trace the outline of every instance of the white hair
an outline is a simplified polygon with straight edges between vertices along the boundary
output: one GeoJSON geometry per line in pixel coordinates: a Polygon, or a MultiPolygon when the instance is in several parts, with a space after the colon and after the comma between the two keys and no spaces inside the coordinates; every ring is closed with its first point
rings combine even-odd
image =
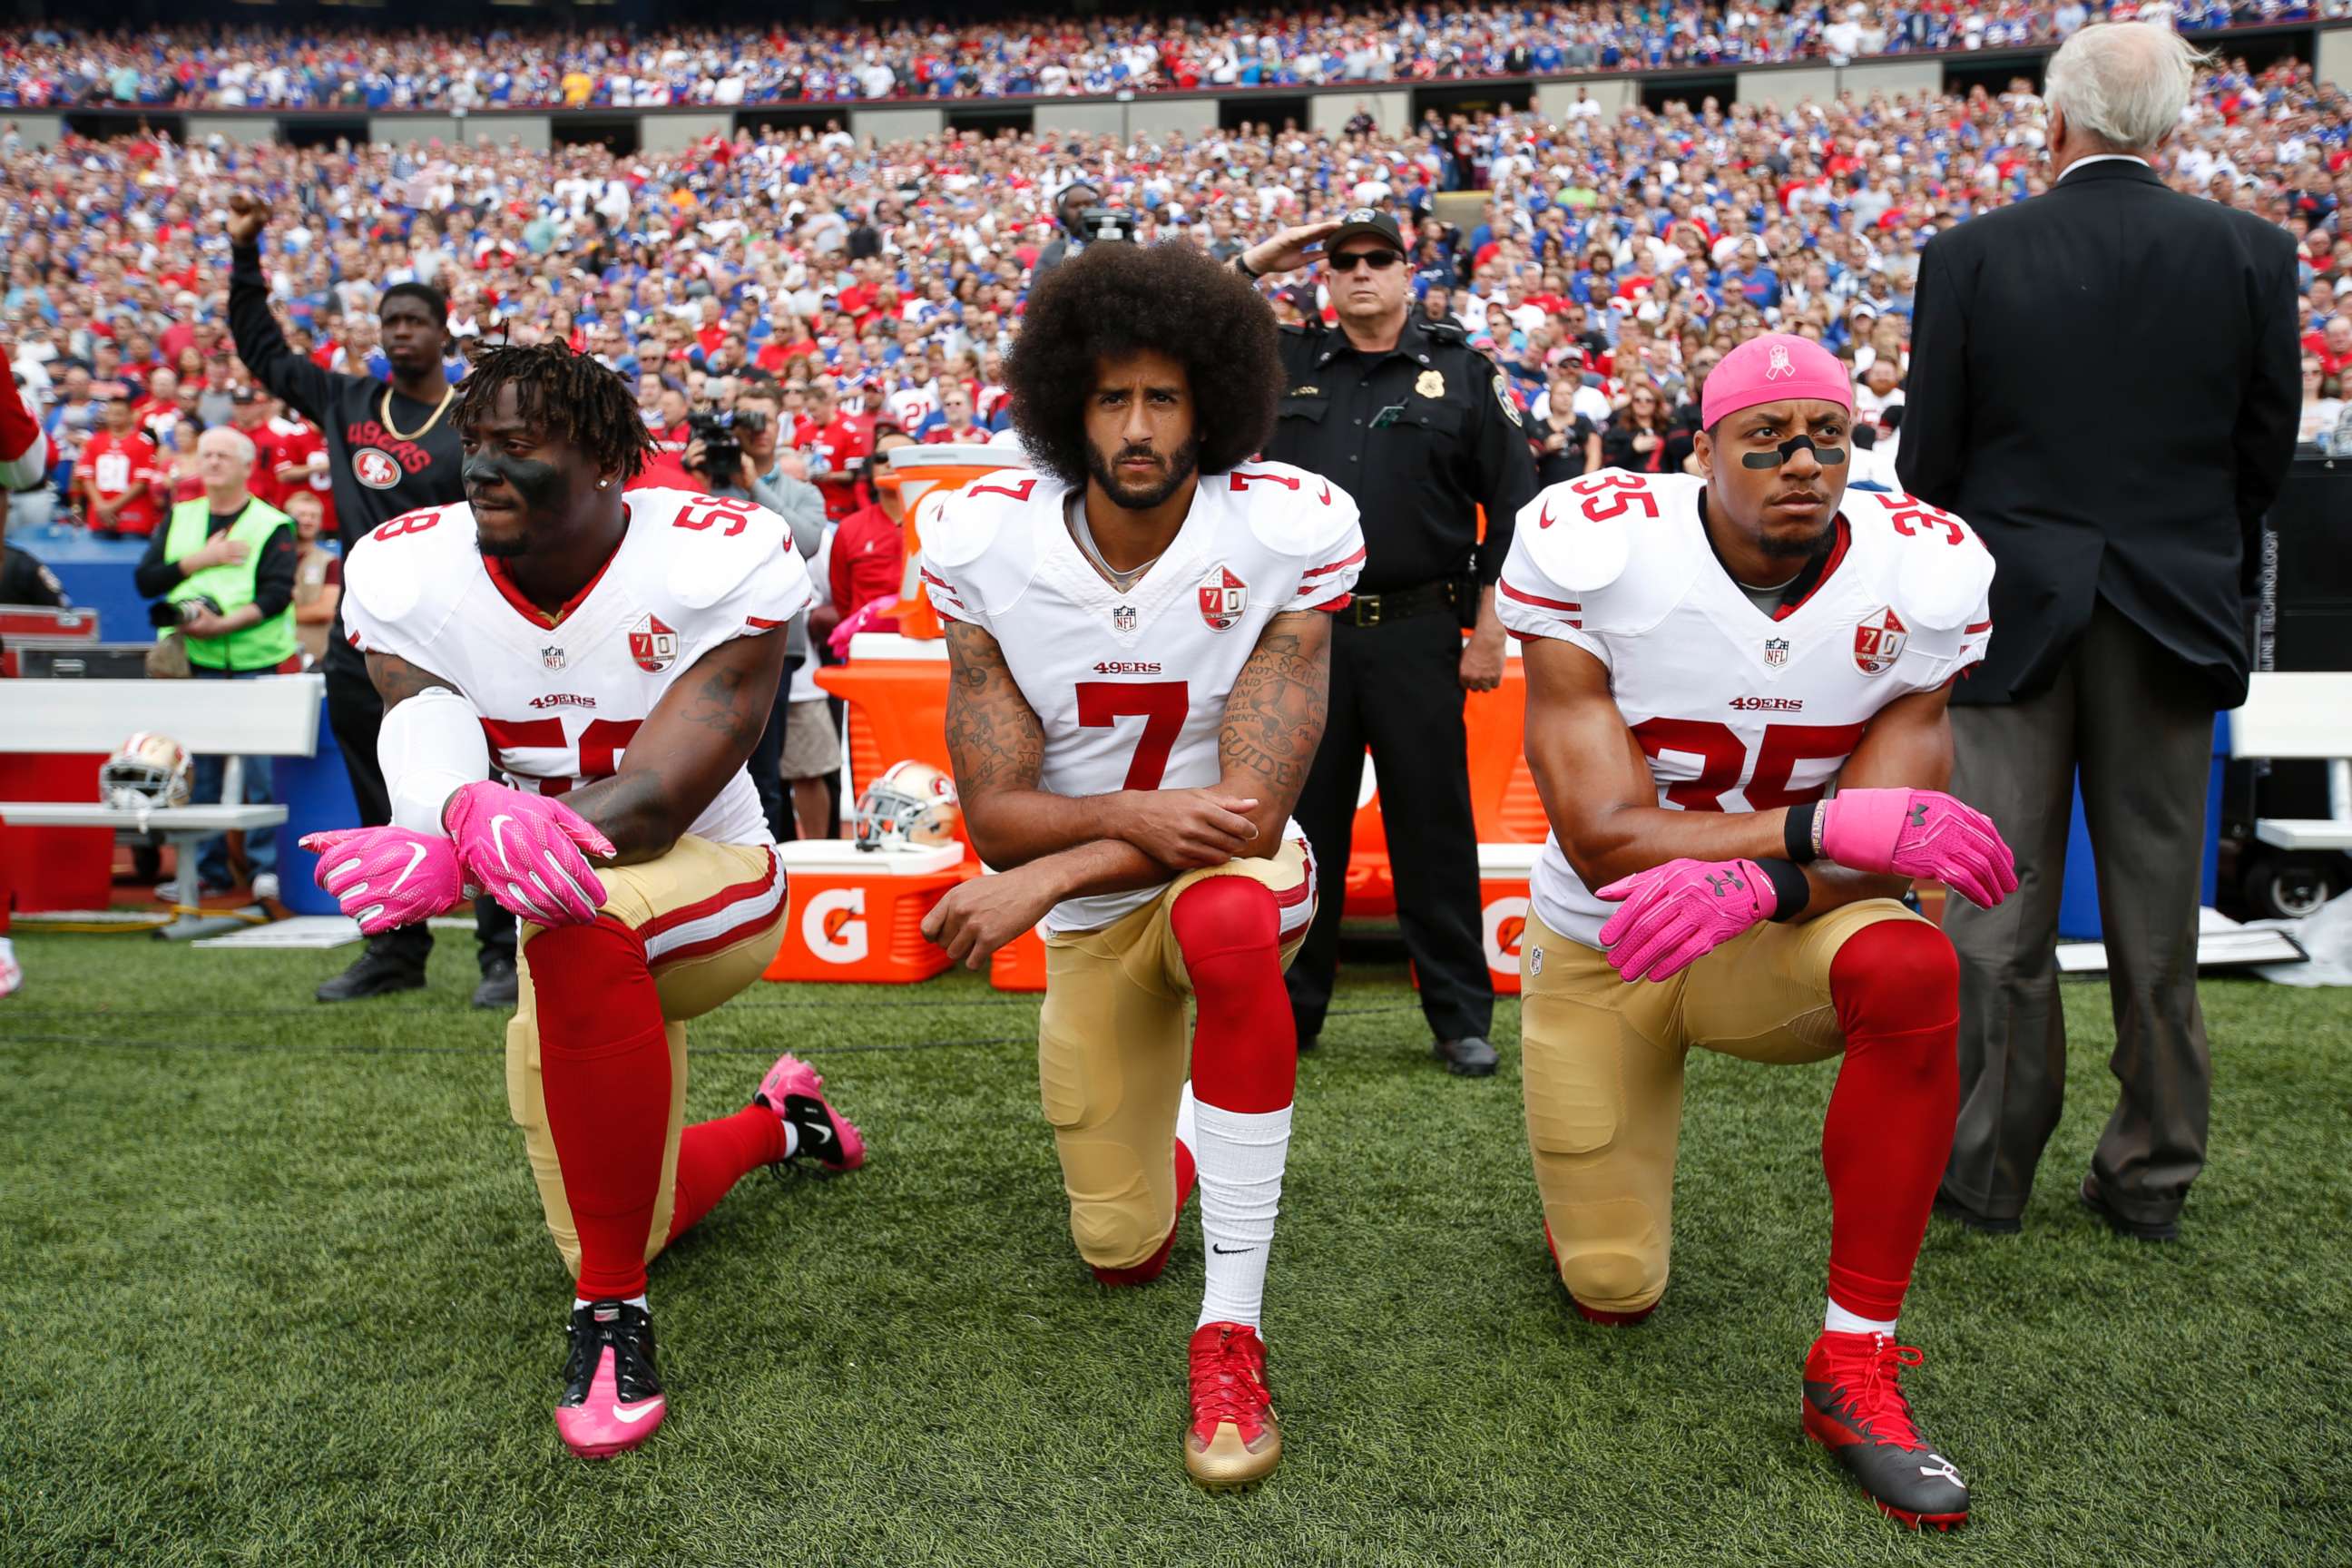
{"type": "Polygon", "coordinates": [[[2169,27],[2146,23],[2104,23],[2082,28],[2063,45],[2048,62],[2044,97],[2051,109],[2063,113],[2070,129],[2119,152],[2147,153],[2178,126],[2192,90],[2195,68],[2210,59],[2169,27]]]}
{"type": "Polygon", "coordinates": [[[225,446],[249,468],[257,459],[258,449],[255,442],[242,431],[229,426],[219,426],[205,430],[199,437],[199,445],[206,438],[215,439],[216,444],[225,446]]]}

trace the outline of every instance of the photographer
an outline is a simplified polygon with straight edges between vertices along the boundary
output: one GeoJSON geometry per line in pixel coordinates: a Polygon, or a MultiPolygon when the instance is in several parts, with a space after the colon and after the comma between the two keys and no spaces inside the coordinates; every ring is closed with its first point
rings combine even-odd
{"type": "MultiPolygon", "coordinates": [[[[682,464],[701,490],[721,499],[748,500],[783,517],[793,531],[793,544],[804,560],[814,556],[823,542],[826,519],[824,500],[814,486],[787,469],[798,463],[798,453],[779,459],[780,401],[772,387],[753,386],[740,393],[730,412],[690,415],[691,436],[682,464]]],[[[793,838],[791,802],[783,784],[782,759],[788,742],[791,677],[811,657],[806,611],[789,623],[785,646],[786,677],[779,685],[769,721],[747,764],[771,831],[779,842],[793,838]]]]}
{"type": "Polygon", "coordinates": [[[1099,208],[1103,200],[1101,190],[1090,183],[1080,181],[1065,187],[1055,199],[1055,211],[1062,234],[1044,247],[1033,268],[1032,288],[1043,280],[1053,267],[1081,253],[1095,237],[1090,233],[1085,217],[1089,208],[1099,208]]]}
{"type": "MultiPolygon", "coordinates": [[[[176,638],[184,649],[193,677],[217,679],[250,679],[300,668],[294,608],[297,550],[292,522],[283,511],[254,497],[248,488],[256,452],[250,438],[231,427],[206,431],[196,444],[205,494],[173,507],[164,526],[154,533],[133,578],[141,595],[162,601],[151,612],[164,638],[176,638]]],[[[266,826],[245,836],[257,900],[277,898],[275,832],[266,826]]],[[[232,885],[225,837],[206,840],[199,854],[199,879],[203,894],[228,891],[232,885]]],[[[224,758],[204,753],[196,757],[193,795],[197,804],[217,804],[223,783],[224,758]]],[[[245,804],[268,803],[273,781],[268,757],[248,757],[244,763],[245,804]]]]}

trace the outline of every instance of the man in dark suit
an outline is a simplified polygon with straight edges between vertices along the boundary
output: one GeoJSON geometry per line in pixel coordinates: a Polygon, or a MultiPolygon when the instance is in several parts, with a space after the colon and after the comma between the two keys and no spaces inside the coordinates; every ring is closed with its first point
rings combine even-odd
{"type": "Polygon", "coordinates": [[[2047,80],[2053,189],[1938,235],[1923,255],[1898,476],[1910,492],[1963,515],[1998,558],[1990,657],[1952,696],[1956,793],[1990,814],[2017,851],[2021,889],[1994,910],[1947,903],[1946,928],[1960,956],[1962,1106],[1938,1206],[1979,1229],[2014,1232],[2062,1101],[2064,1042],[2053,952],[2070,807],[2077,770],[2095,853],[2118,1040],[2112,1065],[2122,1089],[2081,1187],[2081,1199],[2119,1233],[2168,1241],[2206,1151],[2211,1066],[2196,988],[2196,937],[2213,715],[2243,700],[2251,653],[2242,596],[2250,591],[2262,524],[2292,455],[2299,398],[2293,240],[2253,216],[2168,190],[2150,163],[2186,104],[2197,56],[2175,33],[2141,23],[2087,27],[2052,58],[2047,80]]]}

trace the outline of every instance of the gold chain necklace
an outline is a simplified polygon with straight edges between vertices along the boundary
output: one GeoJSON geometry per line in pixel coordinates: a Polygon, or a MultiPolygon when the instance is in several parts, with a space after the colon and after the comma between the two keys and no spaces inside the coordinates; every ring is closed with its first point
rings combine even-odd
{"type": "Polygon", "coordinates": [[[394,392],[387,386],[380,405],[381,422],[388,434],[397,440],[407,442],[417,442],[436,426],[454,398],[457,388],[449,385],[430,417],[414,432],[403,432],[394,423],[390,415],[390,399],[394,392]]]}

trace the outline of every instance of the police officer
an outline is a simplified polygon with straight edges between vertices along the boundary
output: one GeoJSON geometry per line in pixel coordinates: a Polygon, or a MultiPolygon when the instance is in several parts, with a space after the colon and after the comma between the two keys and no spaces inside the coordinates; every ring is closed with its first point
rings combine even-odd
{"type": "Polygon", "coordinates": [[[1468,785],[1464,692],[1496,689],[1503,675],[1506,643],[1493,599],[1517,510],[1535,493],[1533,468],[1521,417],[1496,367],[1452,322],[1433,322],[1411,309],[1411,270],[1398,222],[1385,212],[1361,207],[1339,219],[1289,228],[1244,252],[1234,264],[1251,277],[1302,267],[1320,246],[1338,328],[1314,318],[1281,331],[1287,385],[1268,457],[1325,474],[1358,499],[1368,555],[1352,605],[1335,617],[1328,727],[1295,814],[1315,849],[1320,878],[1318,915],[1287,977],[1301,1046],[1313,1044],[1330,1000],[1354,815],[1367,746],[1375,763],[1402,933],[1419,974],[1423,1009],[1435,1037],[1434,1053],[1457,1075],[1488,1076],[1497,1064],[1488,1036],[1494,998],[1482,940],[1476,848],[1468,785]],[[1486,514],[1486,539],[1477,540],[1477,508],[1486,514]]]}

